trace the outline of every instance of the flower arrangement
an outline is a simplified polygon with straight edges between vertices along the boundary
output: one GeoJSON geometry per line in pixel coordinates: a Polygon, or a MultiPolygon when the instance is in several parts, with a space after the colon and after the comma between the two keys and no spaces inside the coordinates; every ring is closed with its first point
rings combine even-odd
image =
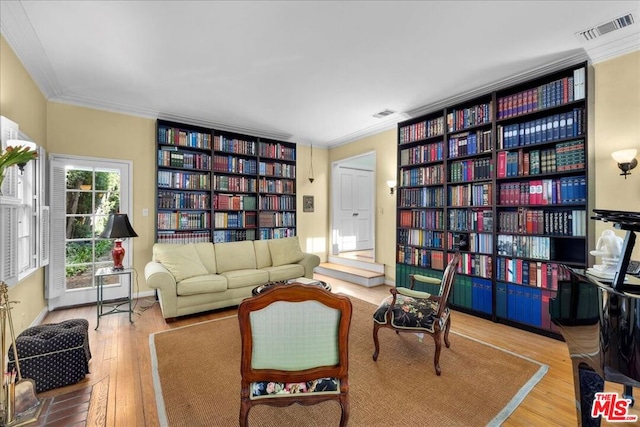
{"type": "Polygon", "coordinates": [[[4,151],[0,148],[0,187],[1,187],[6,169],[14,165],[21,165],[23,166],[29,161],[37,158],[37,151],[31,149],[27,146],[9,146],[4,151]]]}

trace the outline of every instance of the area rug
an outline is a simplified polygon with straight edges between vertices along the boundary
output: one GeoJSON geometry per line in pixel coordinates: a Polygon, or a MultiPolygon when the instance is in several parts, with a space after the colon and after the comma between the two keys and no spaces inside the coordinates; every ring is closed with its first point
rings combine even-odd
{"type": "MultiPolygon", "coordinates": [[[[515,409],[528,393],[546,373],[548,367],[530,359],[455,333],[450,334],[451,348],[443,347],[440,359],[442,376],[435,375],[433,363],[434,342],[429,335],[421,342],[415,334],[396,334],[388,329],[380,330],[380,354],[377,362],[373,362],[372,315],[376,306],[352,297],[353,313],[349,342],[350,426],[388,426],[392,425],[425,426],[471,426],[500,425],[515,409]]],[[[237,426],[240,406],[240,358],[241,346],[237,316],[232,316],[150,335],[153,377],[160,423],[164,426],[237,426]]],[[[249,425],[254,426],[314,426],[323,427],[339,425],[340,411],[337,402],[326,402],[313,406],[294,405],[283,408],[258,405],[249,412],[249,425]]]]}

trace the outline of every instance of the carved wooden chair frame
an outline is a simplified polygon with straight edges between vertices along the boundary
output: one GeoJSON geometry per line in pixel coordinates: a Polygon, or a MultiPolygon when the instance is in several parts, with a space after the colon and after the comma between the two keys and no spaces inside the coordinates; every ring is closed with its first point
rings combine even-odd
{"type": "MultiPolygon", "coordinates": [[[[337,400],[341,408],[340,426],[346,426],[349,417],[348,348],[348,338],[352,312],[351,301],[347,297],[333,294],[314,285],[292,284],[291,285],[275,286],[255,297],[246,299],[239,305],[238,314],[242,344],[241,373],[241,395],[240,426],[247,426],[250,407],[261,404],[283,407],[295,404],[310,405],[329,400],[337,400]],[[311,301],[316,301],[328,308],[339,311],[339,320],[337,326],[337,335],[338,363],[332,366],[319,366],[297,371],[267,368],[255,369],[253,365],[254,339],[252,333],[251,313],[264,309],[274,303],[282,301],[296,303],[311,301]],[[335,379],[338,385],[335,392],[316,392],[275,395],[257,399],[252,396],[254,385],[269,382],[281,384],[303,383],[326,378],[335,379]]],[[[292,318],[290,322],[298,322],[300,318],[292,318]]]]}
{"type": "Polygon", "coordinates": [[[460,252],[455,252],[444,272],[441,280],[418,275],[410,275],[410,288],[393,288],[389,290],[392,296],[383,302],[374,315],[373,334],[375,349],[372,360],[377,361],[379,353],[379,345],[378,332],[380,328],[390,328],[398,332],[424,333],[431,335],[435,342],[434,363],[436,374],[440,376],[441,372],[439,361],[443,337],[447,349],[451,346],[448,338],[451,322],[449,314],[448,301],[453,287],[453,283],[460,257],[460,252]],[[401,301],[409,302],[410,306],[413,302],[423,302],[430,305],[431,317],[429,326],[410,325],[402,325],[397,322],[394,315],[394,309],[397,313],[406,305],[399,302],[401,301]],[[416,280],[431,283],[440,283],[439,295],[433,295],[426,292],[417,291],[413,289],[416,280]]]}

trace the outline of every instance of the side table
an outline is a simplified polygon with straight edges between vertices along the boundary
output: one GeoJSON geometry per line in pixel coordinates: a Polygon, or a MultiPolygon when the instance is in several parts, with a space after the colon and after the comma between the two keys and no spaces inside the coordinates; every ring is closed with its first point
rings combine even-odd
{"type": "Polygon", "coordinates": [[[122,270],[115,270],[112,268],[108,267],[98,269],[95,274],[96,279],[97,299],[97,322],[95,330],[97,330],[99,326],[100,317],[111,314],[120,313],[129,313],[129,319],[130,323],[133,323],[132,316],[133,311],[132,302],[133,268],[126,268],[122,270]],[[103,294],[104,278],[112,275],[129,275],[128,296],[126,301],[116,302],[106,304],[106,308],[103,299],[103,294]],[[128,304],[128,309],[123,309],[119,307],[125,304],[128,304]],[[105,312],[105,308],[110,310],[105,312]]]}

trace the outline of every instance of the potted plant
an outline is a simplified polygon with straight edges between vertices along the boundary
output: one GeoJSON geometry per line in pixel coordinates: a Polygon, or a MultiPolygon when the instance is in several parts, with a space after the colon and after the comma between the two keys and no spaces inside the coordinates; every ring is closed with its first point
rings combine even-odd
{"type": "Polygon", "coordinates": [[[3,150],[0,147],[0,191],[4,178],[6,169],[14,165],[18,165],[22,170],[28,161],[35,159],[37,156],[37,151],[32,149],[28,146],[16,145],[18,146],[10,146],[3,150]]]}

